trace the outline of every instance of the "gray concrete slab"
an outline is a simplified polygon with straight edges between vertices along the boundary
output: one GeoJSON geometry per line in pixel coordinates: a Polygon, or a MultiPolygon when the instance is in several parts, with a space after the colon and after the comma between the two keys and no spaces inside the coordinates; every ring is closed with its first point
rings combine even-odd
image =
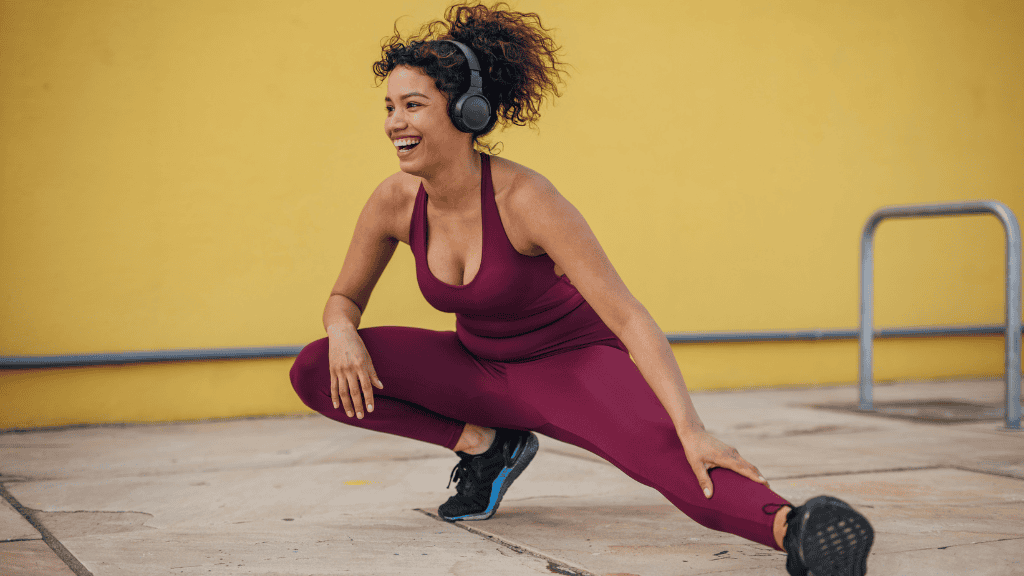
{"type": "MultiPolygon", "coordinates": [[[[509,491],[498,514],[489,521],[452,525],[427,516],[454,491],[444,488],[456,457],[443,448],[347,427],[317,416],[144,426],[102,427],[0,434],[0,482],[94,576],[117,574],[550,574],[554,571],[582,574],[783,574],[784,555],[732,536],[705,530],[673,508],[658,494],[586,451],[542,437],[539,457],[509,491]]],[[[1024,542],[1024,435],[1004,431],[996,421],[952,425],[926,424],[808,408],[813,403],[856,399],[855,387],[760,390],[694,394],[694,402],[707,426],[761,468],[779,494],[798,502],[820,493],[837,494],[860,508],[874,523],[879,535],[869,564],[872,574],[908,575],[946,573],[1019,574],[1024,542]]],[[[1003,384],[995,380],[877,386],[876,399],[947,398],[999,403],[1003,384]]]]}
{"type": "Polygon", "coordinates": [[[565,499],[541,498],[521,503],[504,503],[500,514],[485,522],[463,523],[471,530],[517,545],[541,550],[572,565],[584,567],[590,574],[640,574],[644,576],[704,574],[729,569],[744,569],[757,573],[784,573],[785,555],[732,535],[711,531],[697,524],[660,498],[630,494],[626,503],[614,496],[565,499]]]}
{"type": "Polygon", "coordinates": [[[0,498],[0,542],[16,540],[24,540],[41,539],[40,533],[19,513],[5,500],[0,498]]]}
{"type": "Polygon", "coordinates": [[[341,518],[335,523],[283,523],[279,520],[254,521],[239,525],[213,525],[146,532],[124,532],[108,536],[86,535],[60,538],[95,575],[196,574],[325,575],[348,574],[385,574],[466,575],[493,574],[503,576],[550,574],[545,560],[512,552],[505,547],[449,525],[440,523],[422,515],[408,512],[392,514],[386,517],[341,518]]]}
{"type": "Polygon", "coordinates": [[[176,423],[130,426],[99,426],[17,433],[0,434],[1,470],[6,481],[22,478],[45,479],[68,478],[108,478],[114,476],[150,476],[187,471],[203,472],[236,469],[257,469],[318,463],[365,460],[378,461],[384,452],[389,460],[451,456],[450,450],[419,442],[395,442],[383,435],[364,432],[328,422],[317,416],[240,419],[192,423],[176,423]],[[103,457],[97,458],[97,454],[117,454],[118,460],[103,457]]]}
{"type": "MultiPolygon", "coordinates": [[[[700,394],[700,414],[710,430],[734,446],[770,478],[777,478],[856,471],[931,466],[958,466],[1010,475],[1024,479],[1024,436],[1019,432],[1005,431],[1000,421],[950,425],[925,423],[810,408],[813,404],[836,401],[857,401],[856,387],[826,388],[769,390],[700,394]]],[[[997,380],[955,382],[934,382],[876,386],[875,397],[878,401],[937,398],[951,398],[998,404],[1003,399],[1003,383],[997,380]]]]}
{"type": "Polygon", "coordinates": [[[0,542],[0,574],[7,576],[76,576],[52,551],[42,540],[28,540],[13,542],[0,542]]]}
{"type": "MultiPolygon", "coordinates": [[[[360,451],[374,448],[374,441],[361,446],[358,438],[368,433],[345,427],[354,450],[351,461],[254,468],[192,469],[194,464],[184,465],[181,471],[97,478],[91,465],[87,477],[18,482],[8,486],[12,494],[26,507],[46,511],[37,515],[60,542],[94,574],[208,573],[269,574],[346,574],[339,566],[354,566],[350,573],[365,574],[367,563],[388,573],[463,574],[549,574],[546,560],[512,552],[505,547],[413,511],[416,506],[435,506],[447,498],[445,483],[456,458],[442,450],[442,458],[387,459],[387,450],[376,460],[361,459],[360,451]],[[421,571],[408,569],[419,562],[427,563],[421,571]]],[[[589,464],[617,474],[611,467],[589,464]]]]}
{"type": "MultiPolygon", "coordinates": [[[[784,567],[785,556],[731,535],[707,531],[656,496],[624,487],[624,493],[604,497],[519,499],[503,503],[502,514],[472,528],[508,541],[539,548],[598,573],[635,573],[647,576],[667,576],[714,573],[726,569],[755,574],[771,566],[784,567]]],[[[958,548],[958,555],[972,555],[990,569],[1011,575],[1024,553],[991,559],[985,557],[982,549],[969,547],[981,543],[1016,541],[1019,550],[1024,550],[1024,481],[961,470],[929,469],[796,479],[776,482],[775,489],[798,502],[823,493],[840,495],[870,518],[878,536],[869,565],[871,574],[946,574],[944,555],[918,558],[914,573],[906,571],[902,554],[958,548]]]]}

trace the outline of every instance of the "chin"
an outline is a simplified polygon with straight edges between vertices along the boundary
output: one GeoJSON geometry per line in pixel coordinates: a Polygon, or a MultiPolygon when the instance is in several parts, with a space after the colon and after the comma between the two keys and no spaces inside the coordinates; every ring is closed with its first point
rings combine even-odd
{"type": "Polygon", "coordinates": [[[406,158],[406,159],[399,158],[398,161],[400,170],[414,176],[422,177],[426,170],[425,162],[421,158],[413,159],[406,158]]]}
{"type": "Polygon", "coordinates": [[[399,169],[403,172],[415,176],[419,176],[420,171],[420,167],[418,163],[400,160],[399,161],[399,169]]]}

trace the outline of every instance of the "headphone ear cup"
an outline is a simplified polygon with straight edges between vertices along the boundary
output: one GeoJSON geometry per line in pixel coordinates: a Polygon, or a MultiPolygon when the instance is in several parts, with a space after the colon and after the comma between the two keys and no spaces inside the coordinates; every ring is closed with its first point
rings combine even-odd
{"type": "Polygon", "coordinates": [[[449,115],[456,128],[463,132],[472,133],[478,132],[486,127],[490,118],[490,108],[488,100],[480,94],[464,94],[454,101],[449,110],[449,115]]]}
{"type": "Polygon", "coordinates": [[[473,133],[481,130],[487,126],[490,116],[490,107],[486,98],[481,95],[467,95],[462,104],[461,111],[461,115],[463,122],[473,133]]]}

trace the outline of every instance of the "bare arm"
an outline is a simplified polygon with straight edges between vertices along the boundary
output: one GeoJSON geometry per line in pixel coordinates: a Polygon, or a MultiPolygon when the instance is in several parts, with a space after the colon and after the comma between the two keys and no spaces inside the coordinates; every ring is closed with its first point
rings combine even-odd
{"type": "Polygon", "coordinates": [[[631,294],[615,270],[583,216],[542,177],[536,174],[516,190],[512,204],[516,218],[529,233],[532,242],[543,249],[549,256],[569,277],[573,284],[604,322],[627,347],[641,373],[668,413],[686,452],[687,458],[707,497],[711,497],[712,486],[707,470],[719,466],[731,469],[760,483],[767,484],[756,468],[744,459],[733,449],[708,434],[694,407],[679,367],[664,334],[646,309],[631,294]]]}
{"type": "Polygon", "coordinates": [[[364,404],[367,411],[373,412],[373,387],[383,388],[374,368],[372,361],[357,330],[373,289],[394,253],[398,242],[394,228],[396,211],[395,176],[382,182],[369,198],[360,215],[340,273],[325,306],[323,321],[329,340],[329,364],[332,400],[335,408],[343,406],[348,416],[362,418],[364,404]]]}
{"type": "Polygon", "coordinates": [[[642,374],[668,412],[676,428],[681,433],[703,432],[705,428],[694,407],[677,361],[663,332],[646,309],[641,306],[640,310],[634,311],[626,317],[625,322],[613,330],[629,350],[642,374]]]}
{"type": "Polygon", "coordinates": [[[393,227],[395,220],[395,207],[392,177],[380,184],[366,202],[359,217],[341,270],[328,298],[323,315],[323,324],[328,334],[343,327],[357,329],[374,288],[396,249],[398,242],[393,227]]]}
{"type": "Polygon", "coordinates": [[[704,427],[692,403],[681,372],[665,336],[646,309],[630,292],[614,268],[583,216],[543,178],[532,178],[533,186],[526,186],[516,197],[517,212],[523,215],[523,225],[531,232],[532,238],[566,273],[576,288],[606,324],[627,347],[641,372],[669,414],[676,428],[681,432],[692,429],[703,432],[704,427]]]}

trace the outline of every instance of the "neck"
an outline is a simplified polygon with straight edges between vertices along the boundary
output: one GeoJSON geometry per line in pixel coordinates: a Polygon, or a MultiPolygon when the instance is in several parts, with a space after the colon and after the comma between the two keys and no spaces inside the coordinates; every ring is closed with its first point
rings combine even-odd
{"type": "Polygon", "coordinates": [[[470,148],[467,153],[456,156],[439,165],[428,175],[423,176],[423,186],[431,204],[444,210],[457,211],[465,210],[467,206],[475,205],[479,192],[482,168],[481,164],[482,160],[479,154],[470,148]]]}

